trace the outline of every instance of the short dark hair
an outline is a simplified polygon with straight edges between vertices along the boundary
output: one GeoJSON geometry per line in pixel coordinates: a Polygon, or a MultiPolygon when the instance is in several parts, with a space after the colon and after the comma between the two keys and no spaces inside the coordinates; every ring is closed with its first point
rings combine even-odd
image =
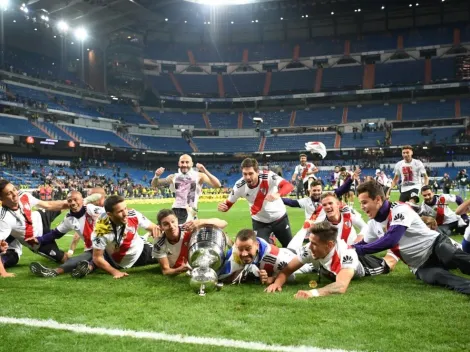
{"type": "Polygon", "coordinates": [[[318,237],[319,237],[320,241],[323,242],[333,241],[335,244],[337,241],[338,233],[338,229],[329,222],[327,221],[317,223],[313,224],[309,231],[310,231],[310,233],[318,237]]]}
{"type": "Polygon", "coordinates": [[[318,186],[322,186],[322,182],[319,180],[315,180],[311,183],[310,187],[318,186]]]}
{"type": "Polygon", "coordinates": [[[251,229],[242,229],[237,233],[236,240],[243,241],[251,240],[256,241],[256,236],[257,238],[255,231],[254,231],[251,229]]]}
{"type": "Polygon", "coordinates": [[[340,168],[340,171],[343,172],[347,171],[346,166],[345,168],[344,166],[340,168]]]}
{"type": "Polygon", "coordinates": [[[404,150],[409,150],[413,151],[413,147],[410,145],[406,145],[401,148],[402,152],[404,150]]]}
{"type": "Polygon", "coordinates": [[[368,194],[371,199],[375,199],[378,195],[383,201],[385,198],[385,196],[383,188],[379,183],[374,180],[370,180],[360,184],[357,188],[357,194],[368,193],[368,194]]]}
{"type": "Polygon", "coordinates": [[[299,155],[299,159],[303,157],[307,158],[307,155],[303,153],[299,155]]]}
{"type": "Polygon", "coordinates": [[[421,188],[421,193],[423,193],[425,191],[431,190],[432,192],[432,188],[428,185],[426,185],[421,188]]]}
{"type": "Polygon", "coordinates": [[[2,193],[5,187],[9,184],[10,184],[10,181],[5,179],[0,179],[0,194],[2,193]]]}
{"type": "Polygon", "coordinates": [[[253,168],[256,172],[259,170],[259,166],[257,160],[253,158],[247,158],[243,160],[241,164],[241,169],[246,168],[248,168],[253,167],[253,168]]]}
{"type": "Polygon", "coordinates": [[[116,195],[112,195],[108,197],[107,197],[104,203],[104,207],[106,212],[112,213],[114,206],[120,203],[125,201],[125,198],[121,196],[116,195]]]}
{"type": "Polygon", "coordinates": [[[176,216],[175,212],[171,209],[161,209],[157,214],[157,224],[160,225],[161,225],[161,221],[168,216],[172,215],[176,216]]]}

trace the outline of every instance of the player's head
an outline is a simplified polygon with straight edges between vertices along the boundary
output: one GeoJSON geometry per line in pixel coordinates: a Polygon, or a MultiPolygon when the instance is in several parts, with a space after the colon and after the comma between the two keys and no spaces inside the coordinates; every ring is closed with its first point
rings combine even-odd
{"type": "Polygon", "coordinates": [[[241,169],[243,177],[248,186],[256,186],[258,183],[259,167],[258,163],[255,159],[251,158],[247,158],[242,161],[241,165],[241,169]]]}
{"type": "Polygon", "coordinates": [[[341,176],[345,177],[348,173],[346,167],[344,167],[344,166],[340,168],[339,171],[341,175],[341,176]]]}
{"type": "Polygon", "coordinates": [[[436,221],[435,218],[428,216],[421,216],[421,219],[426,225],[429,229],[437,231],[438,230],[438,226],[436,221]]]}
{"type": "Polygon", "coordinates": [[[123,196],[112,195],[107,198],[104,203],[104,207],[107,214],[112,222],[117,225],[127,225],[128,212],[127,205],[123,196]]]}
{"type": "Polygon", "coordinates": [[[309,192],[310,197],[316,200],[320,199],[322,192],[322,184],[320,180],[316,180],[312,182],[310,186],[309,192]]]}
{"type": "Polygon", "coordinates": [[[421,188],[421,193],[423,197],[425,203],[429,204],[432,203],[433,197],[434,197],[434,193],[429,185],[426,185],[421,188]]]}
{"type": "Polygon", "coordinates": [[[339,166],[335,166],[334,171],[336,173],[340,172],[340,167],[339,166]]]}
{"type": "Polygon", "coordinates": [[[238,232],[235,241],[235,247],[241,260],[244,264],[248,264],[252,263],[258,252],[259,246],[258,242],[256,238],[256,234],[253,230],[249,229],[243,229],[238,232]]]}
{"type": "Polygon", "coordinates": [[[4,206],[8,208],[15,209],[17,208],[19,204],[18,191],[14,185],[7,180],[5,179],[0,179],[0,200],[4,206]]]}
{"type": "Polygon", "coordinates": [[[408,163],[411,162],[413,154],[413,150],[412,146],[408,145],[406,145],[402,147],[402,156],[404,160],[408,163]]]}
{"type": "Polygon", "coordinates": [[[179,234],[178,218],[176,216],[173,210],[169,209],[161,209],[157,214],[157,223],[160,228],[160,230],[164,233],[166,237],[171,239],[178,238],[179,234]]]}
{"type": "Polygon", "coordinates": [[[101,196],[101,198],[93,203],[94,205],[102,207],[104,206],[104,202],[106,197],[106,193],[104,189],[101,187],[94,187],[90,192],[90,194],[100,194],[101,196]]]}
{"type": "Polygon", "coordinates": [[[375,181],[368,181],[359,185],[357,189],[358,197],[359,201],[361,205],[361,209],[372,219],[376,216],[378,211],[383,204],[385,199],[383,188],[380,184],[375,181]]]}
{"type": "Polygon", "coordinates": [[[339,202],[334,192],[327,192],[323,194],[322,193],[321,199],[320,197],[321,201],[322,207],[326,214],[328,218],[339,215],[339,202]]]}
{"type": "Polygon", "coordinates": [[[330,252],[334,248],[337,241],[338,232],[337,228],[326,221],[314,224],[310,229],[310,234],[309,239],[310,243],[309,247],[314,257],[318,259],[322,259],[326,257],[330,252]]]}
{"type": "Polygon", "coordinates": [[[307,155],[305,154],[301,154],[299,155],[300,163],[303,167],[306,164],[307,160],[307,155]]]}
{"type": "Polygon", "coordinates": [[[193,166],[193,162],[191,156],[187,154],[182,154],[179,159],[178,166],[180,170],[183,174],[185,174],[190,171],[190,170],[193,166]]]}
{"type": "Polygon", "coordinates": [[[67,200],[66,198],[69,207],[72,212],[77,212],[82,208],[83,204],[83,198],[81,193],[77,191],[72,191],[67,194],[67,200]]]}

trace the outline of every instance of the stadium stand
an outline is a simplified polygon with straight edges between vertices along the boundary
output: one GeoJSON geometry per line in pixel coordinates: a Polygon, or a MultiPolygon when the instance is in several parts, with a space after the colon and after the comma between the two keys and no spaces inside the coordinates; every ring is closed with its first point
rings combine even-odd
{"type": "Polygon", "coordinates": [[[5,116],[4,114],[0,114],[0,122],[1,130],[0,134],[8,134],[24,136],[29,136],[45,138],[49,138],[44,132],[29,122],[28,119],[21,117],[13,117],[5,116]]]}
{"type": "Polygon", "coordinates": [[[82,142],[94,144],[104,145],[109,143],[113,146],[121,147],[126,148],[131,148],[131,146],[113,132],[104,130],[67,125],[67,128],[78,136],[82,142]]]}
{"type": "Polygon", "coordinates": [[[334,148],[334,144],[336,133],[325,133],[321,134],[303,134],[295,135],[277,136],[267,137],[265,146],[264,151],[299,151],[304,150],[304,146],[306,142],[315,141],[319,141],[324,143],[326,147],[330,149],[334,148]]]}

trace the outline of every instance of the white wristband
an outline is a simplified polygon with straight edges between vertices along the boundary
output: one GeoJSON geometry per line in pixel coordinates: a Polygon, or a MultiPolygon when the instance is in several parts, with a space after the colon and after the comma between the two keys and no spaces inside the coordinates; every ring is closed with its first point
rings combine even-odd
{"type": "Polygon", "coordinates": [[[314,289],[310,290],[310,291],[313,297],[319,297],[319,293],[317,289],[314,289]]]}
{"type": "Polygon", "coordinates": [[[70,256],[72,256],[74,253],[74,251],[72,250],[68,250],[67,254],[70,256]]]}

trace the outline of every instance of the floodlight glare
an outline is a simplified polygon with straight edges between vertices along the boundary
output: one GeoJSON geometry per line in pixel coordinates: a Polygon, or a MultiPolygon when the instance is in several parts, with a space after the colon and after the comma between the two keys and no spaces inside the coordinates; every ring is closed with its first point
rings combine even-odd
{"type": "Polygon", "coordinates": [[[58,22],[57,26],[59,30],[59,31],[64,32],[64,33],[68,31],[69,27],[67,23],[66,22],[61,20],[61,21],[58,22]]]}
{"type": "Polygon", "coordinates": [[[80,41],[84,41],[88,37],[88,33],[87,32],[83,27],[80,27],[76,29],[74,35],[75,33],[75,37],[80,41]]]}
{"type": "Polygon", "coordinates": [[[7,9],[9,5],[9,0],[0,0],[0,9],[4,11],[7,10],[7,9]]]}

